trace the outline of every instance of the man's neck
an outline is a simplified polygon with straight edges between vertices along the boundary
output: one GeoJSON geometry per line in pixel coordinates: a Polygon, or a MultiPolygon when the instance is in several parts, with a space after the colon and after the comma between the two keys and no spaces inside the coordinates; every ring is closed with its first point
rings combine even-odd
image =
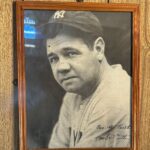
{"type": "Polygon", "coordinates": [[[109,71],[111,67],[108,63],[106,59],[105,57],[101,63],[100,68],[100,84],[101,82],[104,78],[108,72],[108,69],[109,71]]]}

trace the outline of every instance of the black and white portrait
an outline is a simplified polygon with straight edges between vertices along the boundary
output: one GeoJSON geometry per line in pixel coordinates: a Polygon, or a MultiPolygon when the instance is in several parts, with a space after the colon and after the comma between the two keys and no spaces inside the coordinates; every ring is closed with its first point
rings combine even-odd
{"type": "Polygon", "coordinates": [[[125,147],[127,148],[131,146],[131,107],[132,101],[131,97],[132,77],[131,65],[132,45],[132,17],[130,12],[107,12],[73,11],[58,10],[54,11],[26,10],[24,13],[24,31],[26,70],[26,82],[27,104],[27,139],[29,148],[41,147],[54,148],[106,148],[125,147]]]}

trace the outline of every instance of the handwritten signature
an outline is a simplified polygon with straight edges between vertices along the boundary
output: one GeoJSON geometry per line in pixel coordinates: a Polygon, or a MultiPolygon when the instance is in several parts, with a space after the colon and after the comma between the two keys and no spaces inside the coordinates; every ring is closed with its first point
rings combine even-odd
{"type": "Polygon", "coordinates": [[[98,130],[109,129],[114,129],[112,128],[120,129],[131,129],[131,125],[117,124],[119,125],[111,125],[107,126],[97,125],[96,129],[98,130]]]}
{"type": "Polygon", "coordinates": [[[96,136],[96,140],[109,140],[113,139],[120,140],[130,139],[130,136],[126,134],[109,134],[107,135],[101,135],[97,137],[96,136]]]}

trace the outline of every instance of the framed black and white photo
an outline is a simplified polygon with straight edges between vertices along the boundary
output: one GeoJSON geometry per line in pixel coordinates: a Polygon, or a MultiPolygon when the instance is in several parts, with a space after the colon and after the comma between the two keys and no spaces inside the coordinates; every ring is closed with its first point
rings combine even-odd
{"type": "Polygon", "coordinates": [[[111,4],[89,3],[53,2],[37,2],[16,2],[16,14],[17,42],[18,68],[18,90],[19,120],[20,150],[35,149],[77,148],[78,149],[84,148],[101,149],[138,150],[139,122],[139,60],[140,49],[139,42],[139,10],[138,5],[132,4],[111,4]]]}

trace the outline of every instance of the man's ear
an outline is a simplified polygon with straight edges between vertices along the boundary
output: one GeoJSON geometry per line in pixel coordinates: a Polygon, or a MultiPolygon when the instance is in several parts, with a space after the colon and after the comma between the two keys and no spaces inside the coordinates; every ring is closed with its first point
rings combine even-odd
{"type": "Polygon", "coordinates": [[[105,43],[102,37],[98,37],[95,41],[94,43],[94,47],[93,47],[95,52],[96,52],[98,60],[101,61],[103,59],[104,55],[105,47],[105,43]]]}

